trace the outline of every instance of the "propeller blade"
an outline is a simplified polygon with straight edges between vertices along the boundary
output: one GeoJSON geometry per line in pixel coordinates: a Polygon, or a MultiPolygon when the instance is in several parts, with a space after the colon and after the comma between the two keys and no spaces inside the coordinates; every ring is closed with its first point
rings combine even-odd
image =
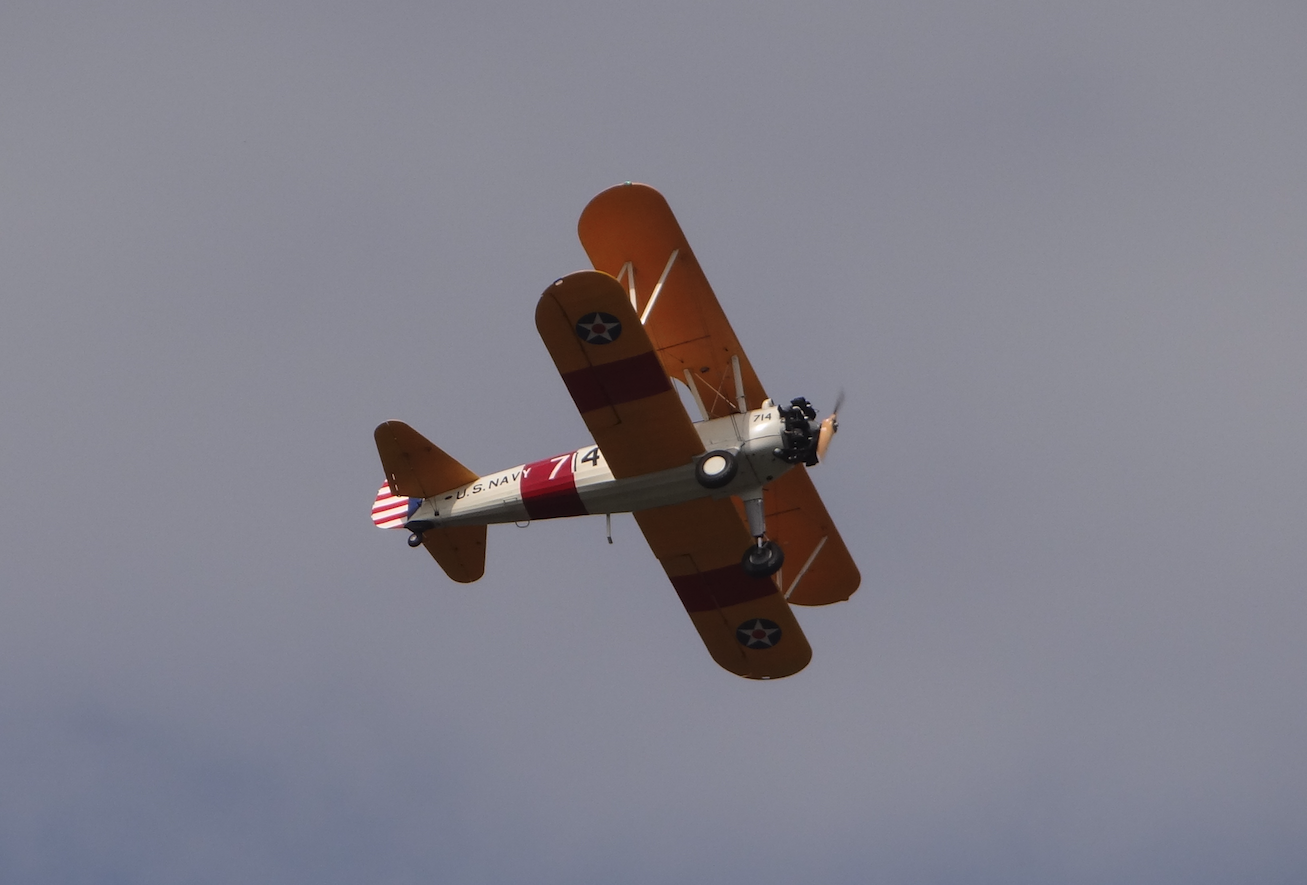
{"type": "Polygon", "coordinates": [[[826,453],[835,434],[839,428],[837,416],[844,399],[844,393],[842,389],[838,393],[832,414],[821,422],[816,450],[818,460],[824,460],[826,453]]]}
{"type": "Polygon", "coordinates": [[[831,441],[838,426],[833,417],[827,418],[821,423],[816,451],[817,456],[819,461],[824,460],[831,441]]]}

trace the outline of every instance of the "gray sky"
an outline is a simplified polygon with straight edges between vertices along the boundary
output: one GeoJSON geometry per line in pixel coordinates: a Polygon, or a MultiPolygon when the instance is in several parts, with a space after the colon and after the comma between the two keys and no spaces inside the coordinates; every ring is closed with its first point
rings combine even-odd
{"type": "Polygon", "coordinates": [[[1306,430],[1306,7],[1289,3],[848,3],[68,4],[18,1],[0,8],[0,484],[0,881],[40,883],[985,882],[1294,883],[1307,879],[1306,430]],[[580,446],[587,435],[533,328],[535,298],[555,277],[586,266],[574,223],[590,196],[623,179],[649,182],[667,195],[770,394],[828,405],[841,385],[849,395],[833,457],[813,474],[864,574],[851,603],[797,612],[815,650],[807,671],[773,685],[741,681],[713,665],[630,517],[615,518],[611,548],[598,519],[491,528],[486,578],[462,587],[367,517],[381,475],[370,432],[382,419],[403,418],[480,472],[580,446]]]}

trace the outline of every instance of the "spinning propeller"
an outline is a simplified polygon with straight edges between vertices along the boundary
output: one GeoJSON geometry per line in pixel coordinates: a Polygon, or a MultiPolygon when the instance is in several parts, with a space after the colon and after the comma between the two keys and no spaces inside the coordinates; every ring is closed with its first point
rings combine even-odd
{"type": "Polygon", "coordinates": [[[819,460],[824,460],[831,441],[839,428],[837,416],[844,398],[844,391],[840,390],[831,414],[821,422],[816,449],[816,453],[819,460]]]}

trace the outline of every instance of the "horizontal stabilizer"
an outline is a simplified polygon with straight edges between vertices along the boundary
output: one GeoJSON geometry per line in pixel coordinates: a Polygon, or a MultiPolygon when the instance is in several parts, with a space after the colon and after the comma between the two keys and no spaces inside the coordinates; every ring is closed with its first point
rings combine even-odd
{"type": "Polygon", "coordinates": [[[484,574],[487,527],[483,525],[469,526],[427,530],[423,535],[423,544],[450,578],[458,583],[473,583],[484,574]]]}
{"type": "MultiPolygon", "coordinates": [[[[389,421],[377,426],[374,436],[387,481],[379,491],[373,507],[373,522],[383,528],[404,528],[425,498],[433,497],[476,480],[477,475],[448,455],[408,425],[398,421],[389,421]]],[[[422,543],[452,580],[462,583],[472,583],[484,574],[486,529],[483,525],[451,528],[429,528],[420,532],[422,543]]]]}
{"type": "Polygon", "coordinates": [[[380,457],[390,489],[397,497],[428,498],[474,481],[478,476],[448,455],[408,425],[398,421],[389,421],[377,426],[374,435],[380,457]]]}
{"type": "MultiPolygon", "coordinates": [[[[474,582],[484,575],[486,525],[448,528],[428,528],[422,534],[422,543],[452,580],[462,583],[474,582]]],[[[372,519],[379,528],[404,529],[422,502],[421,498],[392,495],[389,484],[383,484],[378,491],[372,510],[372,519]]]]}

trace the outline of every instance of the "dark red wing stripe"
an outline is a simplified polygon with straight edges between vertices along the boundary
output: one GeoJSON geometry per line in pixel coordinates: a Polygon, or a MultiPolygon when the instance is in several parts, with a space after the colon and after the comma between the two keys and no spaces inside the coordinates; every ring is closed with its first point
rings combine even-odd
{"type": "Polygon", "coordinates": [[[572,466],[573,452],[550,459],[545,459],[525,466],[520,486],[524,505],[529,517],[533,519],[543,519],[582,515],[587,513],[577,491],[572,466]]]}
{"type": "Polygon", "coordinates": [[[776,592],[776,587],[769,579],[749,577],[739,565],[733,565],[706,572],[669,578],[688,612],[702,612],[739,604],[766,597],[776,592]]]}
{"type": "Polygon", "coordinates": [[[580,412],[585,413],[598,408],[630,402],[670,390],[670,383],[656,354],[651,351],[614,362],[592,366],[565,374],[562,377],[580,412]]]}

